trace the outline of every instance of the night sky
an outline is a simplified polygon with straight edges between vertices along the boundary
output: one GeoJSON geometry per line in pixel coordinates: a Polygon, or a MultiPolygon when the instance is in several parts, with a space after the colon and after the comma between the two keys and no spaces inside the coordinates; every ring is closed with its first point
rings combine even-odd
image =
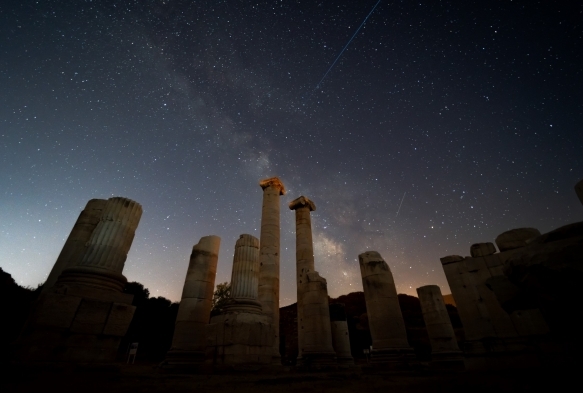
{"type": "Polygon", "coordinates": [[[316,268],[327,280],[331,297],[362,289],[357,255],[367,250],[379,251],[391,268],[400,293],[413,294],[420,285],[437,284],[450,293],[438,258],[453,254],[468,255],[471,243],[493,241],[500,232],[519,227],[536,227],[542,232],[583,219],[583,209],[572,187],[583,177],[583,6],[574,1],[382,1],[319,86],[319,82],[378,0],[303,1],[28,1],[3,1],[0,9],[0,266],[21,284],[34,287],[46,278],[82,208],[90,198],[128,197],[142,204],[144,212],[123,272],[128,280],[142,282],[154,295],[179,300],[192,246],[204,235],[219,235],[222,239],[216,283],[229,281],[235,241],[242,232],[259,237],[262,194],[258,181],[277,175],[289,191],[281,200],[281,306],[295,302],[295,218],[286,205],[301,194],[313,200],[318,209],[312,213],[316,268]]]}

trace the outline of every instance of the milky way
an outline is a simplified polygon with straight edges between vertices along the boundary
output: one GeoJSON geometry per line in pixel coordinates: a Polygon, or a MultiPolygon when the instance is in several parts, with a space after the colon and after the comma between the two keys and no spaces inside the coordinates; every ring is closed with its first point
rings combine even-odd
{"type": "Polygon", "coordinates": [[[413,294],[420,285],[438,284],[446,294],[449,290],[438,258],[452,254],[468,255],[471,243],[491,241],[502,231],[518,227],[535,227],[544,232],[582,218],[583,210],[572,186],[583,177],[583,58],[582,7],[575,2],[491,1],[382,1],[318,88],[313,89],[377,1],[84,1],[68,2],[24,0],[1,5],[0,20],[0,266],[23,285],[35,286],[44,281],[81,209],[89,199],[125,196],[143,204],[144,213],[123,272],[129,280],[142,282],[154,295],[179,300],[191,248],[203,236],[213,234],[222,237],[217,282],[229,281],[235,241],[242,232],[259,237],[262,192],[258,181],[278,175],[289,191],[282,199],[281,306],[295,302],[295,251],[294,214],[286,204],[303,194],[317,205],[313,218],[316,269],[327,279],[331,297],[362,289],[356,256],[367,250],[379,250],[393,271],[399,292],[413,294]]]}

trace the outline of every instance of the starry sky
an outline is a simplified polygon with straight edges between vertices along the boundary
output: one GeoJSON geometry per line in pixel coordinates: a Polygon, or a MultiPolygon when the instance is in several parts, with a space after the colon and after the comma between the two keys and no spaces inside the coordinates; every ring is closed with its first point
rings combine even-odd
{"type": "Polygon", "coordinates": [[[381,1],[336,63],[336,59],[378,0],[216,1],[173,0],[95,1],[2,1],[0,17],[0,266],[22,285],[35,286],[45,280],[82,208],[90,198],[128,197],[142,204],[144,212],[123,272],[129,280],[142,282],[154,295],[179,300],[192,246],[203,236],[214,234],[222,238],[216,283],[229,281],[235,242],[242,232],[259,237],[262,193],[258,180],[277,175],[289,191],[281,200],[281,306],[295,302],[295,218],[286,205],[301,194],[313,200],[318,209],[312,213],[316,268],[327,280],[331,297],[362,289],[357,256],[366,250],[378,250],[392,269],[399,292],[414,295],[416,287],[435,283],[450,292],[438,258],[453,254],[468,255],[471,243],[493,241],[500,232],[519,227],[535,227],[543,232],[583,219],[583,208],[572,188],[583,176],[583,7],[577,2],[521,1],[381,1]]]}

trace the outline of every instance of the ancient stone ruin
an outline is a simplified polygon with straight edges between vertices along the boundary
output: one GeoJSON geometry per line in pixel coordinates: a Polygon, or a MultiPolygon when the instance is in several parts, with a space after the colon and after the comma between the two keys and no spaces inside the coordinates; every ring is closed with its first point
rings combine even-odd
{"type": "Polygon", "coordinates": [[[352,356],[350,342],[346,313],[344,304],[336,303],[334,304],[330,304],[329,308],[331,328],[332,342],[339,366],[354,366],[354,360],[352,356]]]}
{"type": "Polygon", "coordinates": [[[279,276],[280,272],[280,196],[285,194],[285,188],[282,182],[277,177],[273,177],[260,181],[260,185],[263,190],[263,196],[260,239],[258,299],[262,306],[263,313],[268,316],[274,328],[273,347],[273,361],[276,365],[281,363],[281,357],[279,351],[279,300],[280,280],[279,276]]]}
{"type": "Polygon", "coordinates": [[[297,307],[299,359],[302,364],[311,368],[317,368],[336,364],[336,355],[332,343],[331,330],[328,303],[327,282],[315,271],[312,233],[310,212],[316,209],[315,204],[303,195],[289,203],[290,210],[295,210],[296,226],[296,261],[297,307]]]}
{"type": "Polygon", "coordinates": [[[50,275],[50,281],[36,303],[17,343],[17,360],[27,362],[107,362],[115,359],[121,339],[126,333],[136,308],[131,305],[133,296],[122,292],[128,280],[121,274],[142,213],[141,204],[126,198],[116,197],[106,200],[91,200],[79,217],[50,275]]]}
{"type": "Polygon", "coordinates": [[[166,364],[170,366],[191,366],[199,364],[205,360],[206,344],[205,330],[208,325],[211,311],[220,243],[220,236],[204,236],[193,247],[185,280],[171,347],[167,354],[166,364]]]}
{"type": "Polygon", "coordinates": [[[403,318],[398,300],[394,279],[388,265],[377,251],[369,251],[359,255],[359,261],[372,341],[371,361],[375,363],[386,363],[390,365],[406,365],[414,360],[414,353],[407,340],[407,335],[403,318]]]}
{"type": "Polygon", "coordinates": [[[275,330],[271,322],[272,318],[262,312],[262,307],[258,300],[259,256],[259,242],[257,238],[244,233],[236,242],[231,279],[231,298],[220,314],[211,318],[210,323],[206,329],[206,354],[207,362],[217,366],[231,366],[236,369],[257,369],[264,365],[271,364],[273,356],[273,338],[275,330]]]}
{"type": "Polygon", "coordinates": [[[417,288],[417,290],[422,310],[423,316],[430,340],[432,352],[431,355],[431,365],[440,368],[458,368],[463,369],[464,365],[462,352],[460,350],[439,286],[435,285],[429,285],[417,288]]]}

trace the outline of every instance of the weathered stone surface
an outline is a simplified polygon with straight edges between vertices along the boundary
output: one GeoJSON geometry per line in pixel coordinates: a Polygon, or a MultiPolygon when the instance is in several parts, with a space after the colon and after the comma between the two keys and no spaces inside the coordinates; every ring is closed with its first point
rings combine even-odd
{"type": "Polygon", "coordinates": [[[54,286],[58,278],[63,270],[74,266],[80,261],[87,247],[86,243],[88,242],[99,221],[106,204],[108,200],[100,199],[92,199],[87,204],[84,209],[80,214],[67,239],[46,281],[43,286],[43,293],[45,293],[54,286]]]}
{"type": "Polygon", "coordinates": [[[459,348],[453,328],[439,287],[435,285],[430,285],[417,288],[417,290],[426,327],[429,335],[432,351],[432,363],[437,366],[441,366],[437,363],[445,363],[457,362],[461,368],[463,365],[462,353],[459,348]]]}
{"type": "Polygon", "coordinates": [[[126,259],[142,214],[142,208],[140,204],[130,199],[119,197],[115,197],[107,200],[98,224],[93,231],[87,243],[87,247],[80,261],[74,266],[63,271],[56,284],[79,283],[88,286],[113,290],[118,292],[122,291],[127,281],[122,273],[126,259]]]}
{"type": "Polygon", "coordinates": [[[285,188],[283,184],[277,177],[261,180],[260,185],[263,190],[263,195],[261,225],[260,239],[258,300],[262,307],[263,312],[269,317],[272,322],[275,329],[275,334],[273,348],[274,363],[280,363],[279,344],[279,310],[280,274],[280,195],[285,195],[285,188]]]}
{"type": "Polygon", "coordinates": [[[534,228],[517,228],[504,232],[496,237],[496,244],[501,252],[507,251],[523,247],[527,245],[527,241],[541,235],[540,232],[534,228]]]}
{"type": "Polygon", "coordinates": [[[247,234],[243,234],[236,242],[231,279],[231,297],[235,302],[248,301],[252,301],[260,307],[260,305],[257,301],[258,293],[259,265],[259,240],[251,235],[247,234]]]}
{"type": "Polygon", "coordinates": [[[407,336],[393,277],[388,266],[379,253],[375,251],[369,251],[359,255],[359,262],[369,322],[373,345],[373,361],[389,362],[409,360],[413,353],[407,341],[407,336]]]}
{"type": "Polygon", "coordinates": [[[193,248],[187,272],[181,300],[176,321],[174,334],[171,348],[166,357],[166,363],[170,365],[183,365],[196,364],[204,361],[204,357],[206,344],[205,327],[209,322],[212,303],[220,242],[220,236],[204,236],[193,248]]]}
{"type": "Polygon", "coordinates": [[[496,249],[493,243],[488,242],[486,243],[478,243],[471,245],[470,249],[470,253],[472,257],[477,257],[488,256],[493,254],[496,253],[496,249]]]}
{"type": "Polygon", "coordinates": [[[91,200],[78,220],[53,270],[53,276],[62,271],[54,285],[47,286],[41,295],[25,326],[17,343],[17,359],[27,362],[107,362],[114,361],[121,338],[129,326],[135,309],[131,304],[133,296],[121,292],[126,282],[122,269],[143,209],[139,204],[126,198],[111,198],[105,203],[101,200],[91,200]],[[96,225],[96,215],[104,208],[96,225]],[[80,246],[86,237],[88,246],[80,246]],[[81,247],[85,252],[79,257],[81,247]]]}
{"type": "Polygon", "coordinates": [[[215,365],[228,366],[233,368],[258,369],[266,365],[271,364],[273,356],[273,344],[274,328],[267,315],[255,313],[228,310],[222,314],[212,317],[210,324],[205,327],[206,335],[206,362],[215,365]]]}
{"type": "Polygon", "coordinates": [[[81,297],[64,295],[52,293],[48,293],[40,298],[36,308],[33,312],[31,316],[34,323],[41,326],[51,326],[63,328],[69,328],[71,325],[76,314],[82,299],[81,297]]]}
{"type": "Polygon", "coordinates": [[[349,366],[354,365],[354,360],[351,353],[350,340],[344,304],[335,303],[337,304],[329,304],[332,341],[332,343],[336,356],[337,360],[340,365],[349,366]]]}
{"type": "Polygon", "coordinates": [[[442,265],[458,262],[464,259],[462,256],[456,255],[450,255],[452,256],[448,256],[440,258],[442,265]]]}
{"type": "Polygon", "coordinates": [[[74,333],[79,333],[97,335],[103,332],[112,304],[110,302],[106,302],[89,299],[83,299],[78,309],[70,330],[74,333]]]}
{"type": "Polygon", "coordinates": [[[105,326],[103,332],[104,335],[109,335],[113,336],[122,337],[126,334],[136,309],[136,307],[128,304],[113,303],[105,326]]]}
{"type": "Polygon", "coordinates": [[[297,296],[298,345],[299,353],[298,357],[301,358],[304,345],[303,339],[305,330],[304,321],[304,308],[303,303],[304,299],[305,285],[307,285],[307,274],[311,272],[315,271],[314,262],[313,240],[311,226],[311,221],[310,212],[315,210],[315,204],[303,195],[291,202],[288,207],[292,210],[295,210],[296,228],[296,274],[297,296]]]}

